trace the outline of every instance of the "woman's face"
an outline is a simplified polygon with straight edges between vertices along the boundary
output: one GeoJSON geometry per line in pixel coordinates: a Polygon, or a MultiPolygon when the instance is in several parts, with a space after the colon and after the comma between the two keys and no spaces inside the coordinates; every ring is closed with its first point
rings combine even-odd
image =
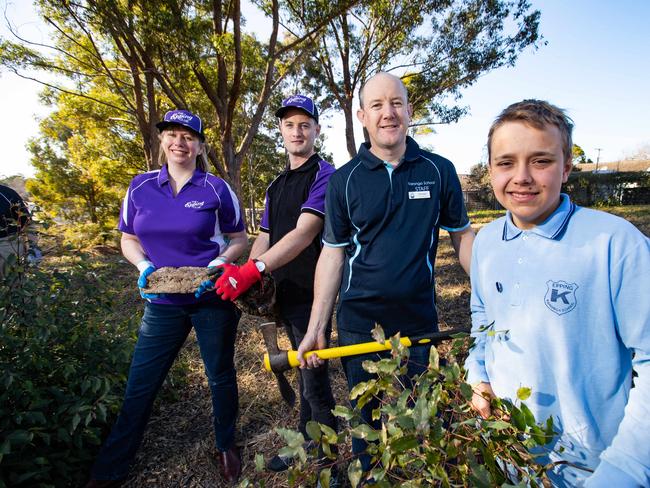
{"type": "Polygon", "coordinates": [[[190,168],[196,168],[196,158],[203,150],[203,144],[196,133],[180,126],[172,126],[162,131],[160,137],[161,147],[166,157],[168,165],[175,165],[190,168]]]}

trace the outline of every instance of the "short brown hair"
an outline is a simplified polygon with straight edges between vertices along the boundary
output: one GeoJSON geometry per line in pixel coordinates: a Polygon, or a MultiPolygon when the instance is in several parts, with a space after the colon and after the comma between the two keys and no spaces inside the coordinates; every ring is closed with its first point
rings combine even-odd
{"type": "Polygon", "coordinates": [[[543,129],[549,125],[555,125],[559,130],[562,138],[563,148],[563,153],[566,161],[572,161],[572,132],[574,125],[573,120],[566,114],[564,110],[546,101],[532,99],[528,99],[510,105],[500,113],[493,123],[489,130],[487,143],[488,149],[488,162],[490,161],[491,155],[491,143],[494,132],[502,125],[507,122],[522,122],[531,126],[537,129],[543,129]]]}

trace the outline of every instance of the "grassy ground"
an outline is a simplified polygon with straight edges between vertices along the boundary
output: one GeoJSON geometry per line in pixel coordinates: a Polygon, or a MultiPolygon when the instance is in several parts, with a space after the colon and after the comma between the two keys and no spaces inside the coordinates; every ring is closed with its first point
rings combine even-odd
{"type": "MultiPolygon", "coordinates": [[[[163,399],[158,402],[127,485],[133,487],[214,487],[225,486],[215,461],[211,423],[211,406],[209,390],[203,370],[195,337],[191,335],[177,362],[171,384],[167,385],[163,399]]],[[[263,454],[266,459],[275,454],[282,445],[274,427],[294,427],[297,423],[297,409],[291,409],[283,403],[272,375],[263,370],[261,361],[264,350],[263,340],[258,328],[261,319],[244,315],[240,321],[236,348],[236,363],[240,393],[240,414],[237,432],[237,443],[242,451],[244,466],[243,476],[256,483],[264,482],[268,488],[288,486],[286,475],[255,471],[255,453],[263,454]]],[[[437,289],[441,329],[470,325],[469,307],[470,288],[469,280],[455,260],[448,236],[441,237],[436,266],[437,289]]],[[[115,305],[115,315],[141,315],[142,304],[134,287],[137,272],[117,255],[105,255],[98,258],[115,277],[115,284],[123,290],[115,305]]],[[[647,236],[650,232],[650,206],[612,208],[607,210],[624,217],[636,224],[647,236]]],[[[335,396],[339,404],[346,404],[347,392],[339,360],[333,360],[331,364],[335,396]]],[[[476,229],[504,213],[503,212],[481,212],[471,216],[476,229]]],[[[283,336],[283,347],[288,347],[288,340],[283,336]]],[[[290,381],[296,378],[289,373],[290,381]]]]}

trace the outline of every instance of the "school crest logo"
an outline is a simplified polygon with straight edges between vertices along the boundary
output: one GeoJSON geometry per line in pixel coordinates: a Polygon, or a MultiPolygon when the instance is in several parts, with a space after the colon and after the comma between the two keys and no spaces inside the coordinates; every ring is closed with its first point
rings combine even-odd
{"type": "Polygon", "coordinates": [[[562,280],[558,281],[549,280],[547,283],[547,290],[544,299],[545,304],[550,310],[559,315],[565,314],[573,310],[577,306],[576,290],[578,289],[578,285],[574,283],[568,283],[562,280]]]}

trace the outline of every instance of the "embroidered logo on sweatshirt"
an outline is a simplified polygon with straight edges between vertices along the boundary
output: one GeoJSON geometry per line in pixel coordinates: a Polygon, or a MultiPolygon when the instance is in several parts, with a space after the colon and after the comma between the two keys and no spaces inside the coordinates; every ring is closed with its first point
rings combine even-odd
{"type": "Polygon", "coordinates": [[[559,315],[565,314],[573,310],[577,306],[576,290],[578,289],[578,285],[574,283],[568,283],[562,280],[558,281],[549,280],[547,283],[547,290],[544,299],[545,304],[550,310],[559,315]]]}
{"type": "Polygon", "coordinates": [[[190,208],[197,209],[201,208],[204,204],[206,202],[202,201],[198,201],[194,200],[195,201],[190,201],[185,204],[185,208],[190,208]]]}

